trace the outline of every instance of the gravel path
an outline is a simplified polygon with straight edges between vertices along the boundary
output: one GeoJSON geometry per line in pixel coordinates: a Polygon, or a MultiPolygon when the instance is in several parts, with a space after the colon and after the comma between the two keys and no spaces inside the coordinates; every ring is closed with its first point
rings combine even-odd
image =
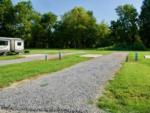
{"type": "Polygon", "coordinates": [[[14,88],[3,89],[0,93],[0,113],[101,113],[94,103],[92,105],[92,101],[96,100],[99,95],[101,95],[102,91],[103,88],[106,82],[113,77],[114,73],[121,67],[121,63],[125,60],[127,53],[121,53],[117,52],[119,53],[115,53],[97,58],[84,62],[78,64],[71,67],[58,72],[53,73],[45,76],[43,76],[35,80],[31,80],[24,83],[14,88]]]}
{"type": "MultiPolygon", "coordinates": [[[[11,64],[15,64],[19,63],[28,62],[36,60],[45,60],[45,54],[36,54],[38,55],[35,54],[33,55],[28,55],[27,57],[23,58],[16,59],[10,60],[0,60],[0,66],[8,65],[11,64]]],[[[52,55],[48,55],[48,59],[54,59],[59,57],[58,54],[54,54],[52,55]]],[[[64,53],[63,56],[74,54],[80,54],[78,53],[64,53]]]]}

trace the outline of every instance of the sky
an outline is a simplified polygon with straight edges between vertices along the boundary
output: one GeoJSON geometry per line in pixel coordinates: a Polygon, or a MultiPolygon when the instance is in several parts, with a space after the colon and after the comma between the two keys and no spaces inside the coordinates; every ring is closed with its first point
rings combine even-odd
{"type": "MultiPolygon", "coordinates": [[[[41,13],[45,13],[50,11],[57,15],[59,18],[66,12],[70,10],[76,6],[81,6],[85,8],[87,10],[91,10],[96,18],[98,22],[105,21],[108,23],[110,23],[111,20],[116,20],[117,18],[116,11],[115,13],[115,8],[120,5],[127,4],[132,4],[137,10],[140,13],[143,0],[31,0],[33,5],[33,8],[37,11],[41,13]]],[[[20,1],[24,1],[22,0],[12,0],[13,4],[15,4],[20,1]]]]}

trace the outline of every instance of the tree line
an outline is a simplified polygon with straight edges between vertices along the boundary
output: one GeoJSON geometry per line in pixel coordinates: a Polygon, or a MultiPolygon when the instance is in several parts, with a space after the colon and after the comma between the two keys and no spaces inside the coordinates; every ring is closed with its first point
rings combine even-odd
{"type": "Polygon", "coordinates": [[[76,7],[62,15],[60,20],[57,19],[57,15],[51,12],[46,13],[42,14],[34,10],[31,1],[22,1],[13,6],[12,0],[0,0],[0,37],[17,37],[21,38],[25,40],[25,46],[32,48],[95,48],[102,47],[113,46],[113,48],[123,49],[142,50],[150,47],[150,0],[144,0],[143,3],[140,15],[134,6],[130,4],[120,5],[115,9],[119,19],[111,21],[111,24],[109,25],[105,22],[97,23],[96,19],[94,16],[92,11],[87,10],[82,7],[76,7]]]}

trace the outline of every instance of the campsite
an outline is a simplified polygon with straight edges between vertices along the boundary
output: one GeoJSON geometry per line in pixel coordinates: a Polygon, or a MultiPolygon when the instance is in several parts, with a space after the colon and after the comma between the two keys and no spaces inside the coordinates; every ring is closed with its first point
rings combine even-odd
{"type": "Polygon", "coordinates": [[[127,0],[111,2],[108,5],[108,0],[96,1],[62,1],[49,1],[11,0],[1,0],[0,3],[0,113],[150,113],[150,34],[149,30],[150,22],[150,0],[144,0],[137,2],[136,0],[126,1],[127,0]],[[103,7],[107,5],[110,7],[103,7]]]}

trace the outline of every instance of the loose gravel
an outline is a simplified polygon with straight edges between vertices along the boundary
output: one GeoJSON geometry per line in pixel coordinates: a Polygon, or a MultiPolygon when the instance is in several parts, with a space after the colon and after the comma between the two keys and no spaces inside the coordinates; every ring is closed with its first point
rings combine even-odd
{"type": "Polygon", "coordinates": [[[107,55],[97,58],[84,62],[78,64],[64,70],[43,76],[35,80],[31,80],[24,83],[14,88],[10,88],[4,89],[0,92],[0,113],[103,113],[96,107],[95,103],[94,103],[98,96],[100,96],[105,85],[107,81],[111,79],[116,71],[121,67],[121,63],[125,60],[127,53],[121,53],[117,52],[110,55],[107,55]]]}

